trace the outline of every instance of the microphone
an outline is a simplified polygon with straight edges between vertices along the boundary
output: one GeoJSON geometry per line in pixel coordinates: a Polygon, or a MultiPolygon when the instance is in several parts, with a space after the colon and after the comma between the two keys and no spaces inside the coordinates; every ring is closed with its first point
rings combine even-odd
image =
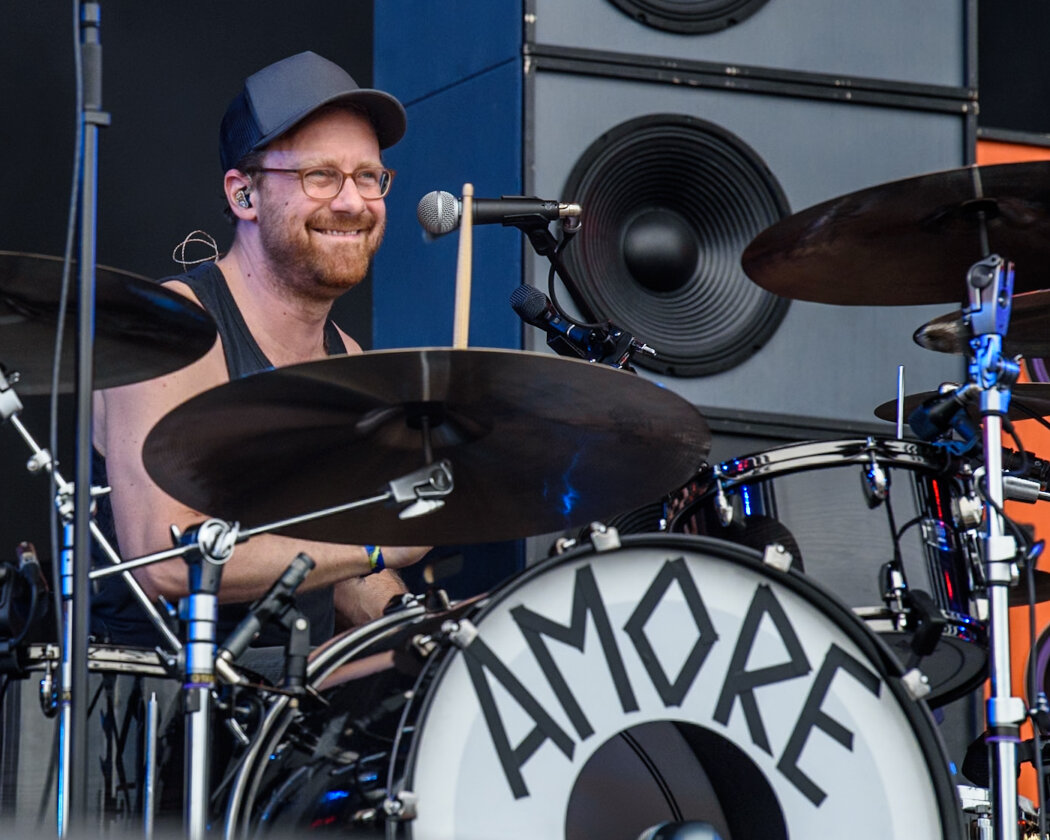
{"type": "MultiPolygon", "coordinates": [[[[563,218],[581,216],[581,207],[577,204],[568,204],[555,201],[523,196],[505,196],[498,199],[474,198],[472,224],[477,225],[498,223],[507,226],[533,222],[545,223],[563,218]]],[[[459,227],[462,215],[462,201],[446,191],[433,191],[424,195],[417,205],[417,216],[421,225],[427,233],[436,236],[447,234],[459,227]]]]}
{"type": "Polygon", "coordinates": [[[948,432],[957,416],[965,407],[976,386],[967,384],[926,400],[909,415],[908,424],[919,438],[930,441],[935,440],[948,432]]]}
{"type": "Polygon", "coordinates": [[[215,657],[230,663],[243,653],[260,632],[268,621],[281,613],[291,605],[294,592],[308,574],[316,565],[314,560],[304,553],[300,552],[270,589],[250,607],[248,613],[241,621],[225,641],[215,657]]]}
{"type": "Polygon", "coordinates": [[[603,330],[592,328],[586,328],[562,318],[555,309],[550,299],[538,289],[523,283],[513,291],[510,300],[512,308],[524,322],[543,330],[548,334],[548,345],[560,355],[590,358],[595,347],[600,346],[606,336],[603,330]]]}
{"type": "Polygon", "coordinates": [[[511,295],[511,306],[524,322],[544,330],[548,334],[547,343],[559,355],[572,356],[606,364],[622,369],[626,366],[635,352],[642,352],[653,357],[657,355],[653,349],[611,323],[601,327],[585,327],[561,317],[548,297],[538,289],[523,283],[511,295]]]}

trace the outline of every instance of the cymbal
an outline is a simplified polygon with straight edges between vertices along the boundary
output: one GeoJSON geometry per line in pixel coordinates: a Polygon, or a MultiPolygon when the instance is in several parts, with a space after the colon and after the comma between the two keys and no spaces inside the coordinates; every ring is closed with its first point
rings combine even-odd
{"type": "MultiPolygon", "coordinates": [[[[216,341],[216,328],[210,316],[190,300],[154,282],[125,271],[96,266],[96,310],[94,348],[95,388],[100,390],[150,379],[182,368],[206,353],[216,341]]],[[[20,377],[15,389],[22,395],[49,393],[60,297],[63,262],[60,258],[0,250],[0,362],[9,372],[17,371],[20,377]]],[[[77,316],[77,269],[74,263],[64,335],[60,375],[60,390],[66,392],[74,390],[77,316]]]]}
{"type": "MultiPolygon", "coordinates": [[[[1021,420],[1036,417],[1050,417],[1050,383],[1022,383],[1012,386],[1008,417],[1012,420],[1021,420]]],[[[910,414],[927,400],[938,395],[938,391],[925,391],[904,396],[904,416],[906,421],[910,414]]],[[[874,412],[879,419],[896,422],[897,410],[897,400],[893,399],[879,405],[874,412]]],[[[979,423],[979,406],[973,402],[969,409],[971,418],[979,423]]]]}
{"type": "Polygon", "coordinates": [[[283,528],[280,533],[324,541],[397,545],[465,544],[510,539],[563,530],[632,509],[666,494],[693,476],[710,449],[710,431],[702,415],[687,400],[641,377],[610,367],[547,354],[488,349],[424,348],[373,352],[325,359],[268,371],[213,388],[176,407],[148,433],[143,452],[145,466],[158,485],[176,499],[208,514],[254,528],[381,493],[386,484],[424,466],[420,414],[431,417],[433,458],[450,460],[455,487],[443,507],[419,518],[400,520],[394,507],[376,505],[283,528]]]}
{"type": "MultiPolygon", "coordinates": [[[[1050,290],[1038,290],[1014,295],[1011,302],[1011,311],[1008,332],[1003,338],[1003,352],[1010,356],[1018,354],[1030,357],[1050,355],[1050,290]]],[[[915,342],[924,348],[944,353],[967,354],[972,333],[969,324],[963,321],[963,311],[959,309],[933,319],[918,329],[914,335],[915,342]]]]}
{"type": "Polygon", "coordinates": [[[746,248],[741,258],[745,273],[760,286],[783,297],[838,305],[905,305],[965,302],[967,294],[966,275],[971,265],[982,258],[980,215],[986,216],[989,249],[1016,265],[1014,292],[1028,292],[1050,287],[1050,161],[965,167],[928,174],[868,188],[817,205],[787,217],[761,232],[746,248]]]}

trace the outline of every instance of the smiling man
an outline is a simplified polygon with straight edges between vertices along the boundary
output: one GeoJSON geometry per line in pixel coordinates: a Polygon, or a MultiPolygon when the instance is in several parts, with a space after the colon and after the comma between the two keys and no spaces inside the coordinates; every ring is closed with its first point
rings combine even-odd
{"type": "MultiPolygon", "coordinates": [[[[386,218],[384,199],[394,175],[382,165],[381,151],[400,140],[407,124],[402,104],[388,93],[360,88],[342,68],[307,51],[275,63],[250,76],[224,116],[219,136],[225,198],[237,231],[228,254],[166,281],[169,287],[200,303],[217,321],[219,341],[203,359],[172,375],[98,394],[95,400],[95,481],[112,486],[111,499],[100,505],[99,524],[116,538],[121,555],[130,559],[170,547],[169,525],[186,528],[207,518],[207,511],[194,511],[165,494],[143,468],[142,443],[150,430],[172,408],[205,389],[266,369],[360,351],[359,345],[328,318],[334,299],[363,279],[382,240],[386,218]]],[[[217,638],[221,641],[243,616],[248,604],[266,591],[300,550],[308,553],[317,564],[299,590],[300,607],[311,621],[311,641],[318,645],[340,627],[359,624],[378,616],[391,597],[404,591],[394,569],[419,560],[424,549],[343,545],[305,541],[268,534],[239,545],[223,571],[217,638]]],[[[151,645],[161,641],[123,582],[109,577],[92,602],[92,632],[98,640],[118,644],[151,645]]],[[[163,595],[172,604],[187,591],[187,571],[182,559],[138,568],[134,574],[151,600],[163,595]]],[[[281,644],[283,640],[271,634],[261,644],[281,644]]]]}

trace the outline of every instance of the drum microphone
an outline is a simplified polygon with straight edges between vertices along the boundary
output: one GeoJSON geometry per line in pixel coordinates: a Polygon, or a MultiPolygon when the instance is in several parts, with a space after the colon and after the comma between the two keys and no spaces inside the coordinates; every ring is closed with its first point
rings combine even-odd
{"type": "Polygon", "coordinates": [[[630,334],[611,324],[600,327],[586,327],[567,320],[558,313],[550,299],[540,290],[523,283],[515,289],[510,298],[511,306],[523,321],[547,332],[547,344],[559,355],[585,359],[623,369],[627,366],[634,353],[639,351],[655,357],[656,353],[652,348],[638,341],[630,334]]]}
{"type": "MultiPolygon", "coordinates": [[[[478,225],[499,223],[505,226],[536,222],[543,223],[571,217],[579,217],[581,213],[580,205],[522,196],[504,196],[498,199],[473,198],[473,224],[478,225]]],[[[433,236],[443,236],[459,227],[462,215],[462,201],[446,191],[433,191],[424,195],[417,205],[417,216],[421,225],[427,233],[433,236]]]]}
{"type": "Polygon", "coordinates": [[[945,434],[952,428],[957,416],[964,408],[977,387],[971,383],[937,395],[926,400],[909,415],[908,424],[919,438],[929,441],[935,440],[945,434]]]}
{"type": "Polygon", "coordinates": [[[230,663],[243,653],[271,619],[280,615],[292,605],[294,592],[316,564],[314,560],[304,553],[300,552],[266,594],[251,605],[247,614],[223,643],[215,656],[230,663]]]}

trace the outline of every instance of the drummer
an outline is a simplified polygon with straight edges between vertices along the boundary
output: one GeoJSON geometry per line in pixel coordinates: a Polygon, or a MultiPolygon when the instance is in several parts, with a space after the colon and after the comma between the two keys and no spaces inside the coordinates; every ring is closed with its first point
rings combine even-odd
{"type": "MultiPolygon", "coordinates": [[[[203,358],[172,375],[96,394],[94,406],[95,482],[112,486],[111,498],[99,501],[99,525],[116,537],[123,558],[142,556],[171,547],[170,525],[185,529],[209,517],[172,499],[153,482],[143,465],[142,450],[147,433],[173,407],[209,388],[265,369],[361,351],[359,344],[329,319],[332,302],[363,279],[383,237],[386,218],[384,199],[394,174],[383,166],[380,152],[403,137],[407,120],[401,103],[388,93],[360,88],[342,68],[309,51],[276,62],[249,77],[226,111],[220,130],[220,153],[226,209],[236,228],[230,252],[163,282],[204,307],[217,323],[219,340],[203,358]]],[[[246,612],[246,605],[266,592],[299,551],[306,551],[317,563],[299,590],[299,605],[311,622],[311,642],[318,645],[337,630],[373,620],[405,587],[394,570],[419,560],[425,548],[336,545],[265,534],[238,545],[222,574],[217,638],[220,642],[246,612]]],[[[161,639],[123,582],[110,577],[92,599],[92,632],[98,641],[137,645],[160,645],[161,639]]],[[[175,603],[187,592],[187,565],[179,558],[134,570],[148,597],[175,603]]],[[[283,644],[282,636],[264,635],[262,644],[283,644]]]]}

